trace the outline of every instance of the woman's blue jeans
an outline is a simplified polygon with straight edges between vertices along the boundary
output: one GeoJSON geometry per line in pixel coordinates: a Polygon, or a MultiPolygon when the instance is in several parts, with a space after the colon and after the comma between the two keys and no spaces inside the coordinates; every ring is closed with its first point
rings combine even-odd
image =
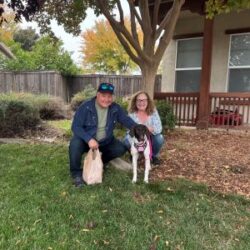
{"type": "MultiPolygon", "coordinates": [[[[153,135],[151,136],[152,144],[152,157],[157,157],[164,143],[164,138],[162,134],[156,134],[158,135],[153,135]]],[[[130,144],[129,139],[129,135],[127,134],[124,139],[123,142],[127,149],[130,150],[131,145],[130,144]]]]}
{"type": "MultiPolygon", "coordinates": [[[[70,142],[69,148],[70,170],[71,175],[73,178],[77,176],[81,176],[82,174],[82,156],[83,154],[88,152],[89,148],[88,144],[78,137],[74,136],[73,137],[70,142]]],[[[102,155],[102,160],[104,164],[108,163],[110,161],[115,158],[122,156],[127,150],[124,144],[120,141],[115,138],[113,138],[110,142],[110,143],[103,145],[99,145],[99,150],[101,151],[102,155]]]]}

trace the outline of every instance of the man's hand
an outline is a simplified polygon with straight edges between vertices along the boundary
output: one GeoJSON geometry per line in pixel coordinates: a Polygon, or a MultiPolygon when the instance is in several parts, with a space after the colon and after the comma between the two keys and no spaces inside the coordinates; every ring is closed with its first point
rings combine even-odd
{"type": "Polygon", "coordinates": [[[92,149],[97,149],[99,146],[98,142],[94,139],[91,139],[88,143],[89,148],[92,149]]]}

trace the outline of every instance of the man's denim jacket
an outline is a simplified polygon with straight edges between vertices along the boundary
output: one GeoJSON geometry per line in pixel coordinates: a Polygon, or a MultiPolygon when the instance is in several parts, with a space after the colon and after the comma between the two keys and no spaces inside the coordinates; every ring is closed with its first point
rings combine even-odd
{"type": "MultiPolygon", "coordinates": [[[[78,109],[75,114],[72,125],[72,130],[75,136],[79,137],[87,143],[88,143],[90,139],[95,138],[96,135],[98,122],[97,113],[95,106],[96,96],[80,105],[78,109]]],[[[100,144],[104,145],[110,142],[113,138],[113,131],[117,122],[129,129],[136,125],[136,124],[117,103],[113,102],[109,107],[108,110],[106,128],[106,137],[99,142],[100,144]]]]}

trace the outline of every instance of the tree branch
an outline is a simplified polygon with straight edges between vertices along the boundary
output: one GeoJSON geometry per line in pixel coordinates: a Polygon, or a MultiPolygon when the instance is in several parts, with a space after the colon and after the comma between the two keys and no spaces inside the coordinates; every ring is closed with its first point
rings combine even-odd
{"type": "Polygon", "coordinates": [[[134,1],[130,0],[127,0],[129,4],[130,8],[130,12],[131,10],[134,14],[136,18],[142,29],[143,31],[143,25],[142,20],[140,16],[135,8],[134,1]]]}
{"type": "MultiPolygon", "coordinates": [[[[110,13],[106,6],[107,2],[108,1],[100,0],[96,0],[96,2],[101,11],[105,16],[108,20],[114,31],[117,35],[121,43],[122,40],[124,42],[122,43],[126,49],[127,51],[128,47],[128,43],[131,45],[136,52],[139,57],[143,60],[148,62],[151,61],[151,58],[144,53],[141,48],[139,43],[136,42],[131,35],[124,25],[124,24],[121,23],[116,21],[112,15],[110,13]]],[[[130,52],[126,51],[129,53],[133,53],[129,47],[130,52]]]]}
{"type": "Polygon", "coordinates": [[[159,12],[159,8],[160,6],[161,0],[156,0],[154,4],[154,8],[153,15],[152,25],[153,33],[155,33],[158,21],[159,12]]]}
{"type": "Polygon", "coordinates": [[[156,31],[156,37],[158,38],[161,34],[161,33],[165,28],[170,21],[171,20],[171,16],[173,11],[173,5],[166,15],[160,24],[157,30],[156,31]]]}
{"type": "Polygon", "coordinates": [[[120,17],[120,22],[124,24],[124,15],[123,10],[121,5],[120,0],[117,0],[117,4],[120,17]]]}
{"type": "Polygon", "coordinates": [[[161,60],[158,58],[162,58],[163,54],[173,35],[174,30],[178,19],[180,14],[181,8],[185,1],[186,0],[175,0],[171,10],[171,16],[170,14],[169,19],[170,21],[165,24],[164,31],[165,29],[164,33],[160,39],[156,52],[155,51],[154,61],[161,60]]]}
{"type": "Polygon", "coordinates": [[[151,35],[152,31],[150,15],[149,11],[148,0],[141,0],[143,1],[139,1],[139,7],[141,14],[142,18],[143,30],[144,34],[151,35]]]}
{"type": "Polygon", "coordinates": [[[135,17],[135,15],[132,9],[131,10],[131,6],[129,6],[130,8],[131,26],[131,30],[133,38],[135,39],[138,44],[140,44],[137,32],[137,27],[135,17]]]}

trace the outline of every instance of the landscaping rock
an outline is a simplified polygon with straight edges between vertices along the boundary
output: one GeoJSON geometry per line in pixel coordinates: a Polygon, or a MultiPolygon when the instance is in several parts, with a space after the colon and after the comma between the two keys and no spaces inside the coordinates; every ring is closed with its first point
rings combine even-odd
{"type": "Polygon", "coordinates": [[[117,158],[113,159],[111,162],[110,160],[110,164],[116,168],[117,169],[123,170],[126,171],[131,171],[132,169],[132,165],[125,161],[120,158],[117,158]]]}

